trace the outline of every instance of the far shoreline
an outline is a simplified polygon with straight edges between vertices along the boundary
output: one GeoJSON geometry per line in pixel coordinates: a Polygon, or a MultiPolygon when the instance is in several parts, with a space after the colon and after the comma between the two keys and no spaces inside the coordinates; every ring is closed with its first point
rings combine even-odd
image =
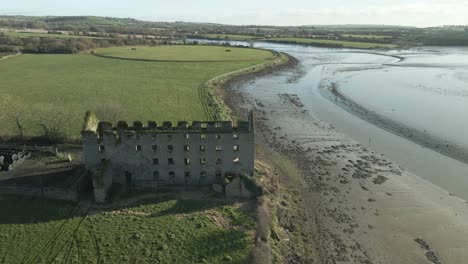
{"type": "Polygon", "coordinates": [[[336,83],[332,83],[330,87],[320,87],[321,94],[328,100],[346,111],[367,122],[398,136],[450,158],[465,164],[468,165],[468,155],[464,154],[468,151],[455,145],[448,145],[444,140],[407,126],[399,122],[393,120],[368,109],[341,93],[336,83]]]}

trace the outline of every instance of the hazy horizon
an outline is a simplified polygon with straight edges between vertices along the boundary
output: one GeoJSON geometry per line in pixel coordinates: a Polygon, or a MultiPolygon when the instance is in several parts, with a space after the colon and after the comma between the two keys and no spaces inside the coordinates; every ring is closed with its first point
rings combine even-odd
{"type": "Polygon", "coordinates": [[[284,26],[319,25],[390,25],[423,27],[449,25],[468,25],[468,1],[456,0],[437,1],[431,0],[422,1],[382,0],[378,4],[370,0],[358,0],[351,3],[337,0],[330,0],[325,2],[298,0],[285,1],[273,0],[269,1],[263,0],[252,2],[245,0],[222,3],[212,0],[206,0],[194,2],[186,0],[182,0],[170,2],[143,0],[135,0],[130,3],[122,0],[111,1],[107,0],[96,2],[89,0],[83,0],[74,5],[67,1],[61,1],[47,0],[32,2],[25,0],[16,0],[18,1],[4,3],[0,8],[0,15],[51,16],[100,16],[130,18],[149,21],[164,21],[171,22],[176,21],[213,23],[237,25],[261,25],[284,26]]]}

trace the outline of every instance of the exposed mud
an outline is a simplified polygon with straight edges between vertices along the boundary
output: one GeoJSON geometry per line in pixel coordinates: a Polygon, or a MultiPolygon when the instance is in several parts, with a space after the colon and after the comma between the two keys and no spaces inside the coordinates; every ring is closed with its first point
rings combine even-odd
{"type": "MultiPolygon", "coordinates": [[[[295,94],[280,92],[275,93],[275,89],[262,90],[261,86],[253,91],[245,87],[251,87],[258,79],[281,75],[286,84],[289,78],[302,74],[296,61],[280,69],[235,79],[225,86],[225,100],[237,115],[243,116],[250,108],[255,111],[256,143],[265,148],[279,153],[293,161],[299,169],[305,191],[302,195],[307,223],[314,225],[313,232],[309,238],[317,248],[318,252],[315,263],[425,263],[429,260],[439,259],[438,250],[444,249],[442,245],[451,244],[454,240],[438,241],[431,239],[437,246],[430,250],[418,250],[419,245],[413,241],[421,230],[430,231],[435,226],[459,220],[451,218],[447,220],[446,215],[437,209],[442,206],[438,196],[451,197],[448,193],[442,191],[419,178],[402,170],[399,166],[384,157],[342,134],[304,109],[302,102],[295,94]],[[432,201],[431,209],[422,211],[417,210],[409,215],[405,208],[407,203],[422,207],[426,200],[432,201]]],[[[468,219],[465,203],[452,196],[450,202],[455,204],[461,214],[468,219]]],[[[300,263],[296,256],[291,256],[289,263],[300,263]]],[[[458,230],[461,237],[468,232],[465,227],[458,230]]],[[[301,232],[300,229],[294,228],[289,232],[301,232]]],[[[468,249],[468,240],[461,246],[468,249]]],[[[463,257],[463,254],[451,258],[463,257]]]]}
{"type": "Polygon", "coordinates": [[[357,103],[342,93],[336,83],[324,80],[319,87],[323,96],[341,107],[348,112],[377,126],[390,132],[407,139],[422,146],[464,163],[468,164],[468,150],[464,148],[447,142],[447,140],[420,130],[408,126],[400,122],[394,120],[369,109],[357,103]]]}

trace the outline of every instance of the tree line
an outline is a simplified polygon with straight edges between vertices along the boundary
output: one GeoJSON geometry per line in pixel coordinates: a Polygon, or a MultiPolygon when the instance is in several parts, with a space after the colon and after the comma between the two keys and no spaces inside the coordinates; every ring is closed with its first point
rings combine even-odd
{"type": "Polygon", "coordinates": [[[3,33],[0,33],[0,53],[40,53],[63,54],[72,54],[87,51],[96,48],[101,48],[114,46],[135,45],[147,45],[156,44],[156,41],[151,39],[133,38],[68,38],[46,37],[30,37],[24,38],[7,35],[3,33]]]}

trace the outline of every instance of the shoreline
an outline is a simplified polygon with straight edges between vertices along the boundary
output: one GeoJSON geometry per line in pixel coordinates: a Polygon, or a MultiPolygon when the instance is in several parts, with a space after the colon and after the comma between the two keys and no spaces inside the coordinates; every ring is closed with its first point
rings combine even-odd
{"type": "Polygon", "coordinates": [[[321,84],[319,88],[322,95],[331,102],[353,115],[391,133],[443,155],[468,165],[468,157],[466,149],[453,145],[449,145],[446,140],[431,135],[410,127],[386,117],[364,107],[342,93],[336,83],[332,83],[328,85],[321,84]]]}
{"type": "MultiPolygon", "coordinates": [[[[345,45],[339,44],[332,44],[313,42],[308,43],[304,42],[281,40],[273,40],[266,38],[242,39],[224,39],[207,37],[203,36],[199,36],[189,35],[188,37],[192,39],[213,40],[211,41],[230,42],[230,41],[237,42],[247,42],[251,41],[256,42],[263,42],[270,43],[295,45],[302,46],[315,47],[330,48],[345,49],[350,48],[348,49],[364,50],[362,51],[369,50],[369,51],[376,50],[393,50],[401,48],[401,47],[395,44],[381,43],[365,42],[361,41],[357,41],[341,40],[348,43],[365,43],[374,44],[377,46],[368,48],[350,47],[345,45]],[[395,45],[395,48],[386,48],[381,45],[395,45]]],[[[323,40],[322,38],[317,40],[323,40]]]]}
{"type": "MultiPolygon", "coordinates": [[[[415,175],[401,169],[398,165],[337,131],[302,108],[300,101],[294,94],[272,94],[276,91],[247,91],[241,86],[248,86],[266,74],[256,74],[237,78],[224,86],[226,103],[238,114],[243,114],[248,108],[256,111],[256,141],[259,147],[280,155],[293,162],[300,173],[301,182],[293,185],[299,192],[304,217],[302,222],[313,224],[312,231],[304,241],[309,241],[312,256],[321,263],[463,263],[468,259],[468,203],[415,175]]],[[[291,181],[291,175],[284,175],[278,179],[282,185],[288,185],[291,181]]],[[[281,68],[281,74],[290,73],[298,68],[291,64],[289,68],[281,68]]],[[[286,233],[294,237],[296,231],[286,228],[286,233]]],[[[275,164],[270,155],[264,155],[262,158],[275,164]]],[[[273,207],[282,207],[274,203],[273,207]]]]}

